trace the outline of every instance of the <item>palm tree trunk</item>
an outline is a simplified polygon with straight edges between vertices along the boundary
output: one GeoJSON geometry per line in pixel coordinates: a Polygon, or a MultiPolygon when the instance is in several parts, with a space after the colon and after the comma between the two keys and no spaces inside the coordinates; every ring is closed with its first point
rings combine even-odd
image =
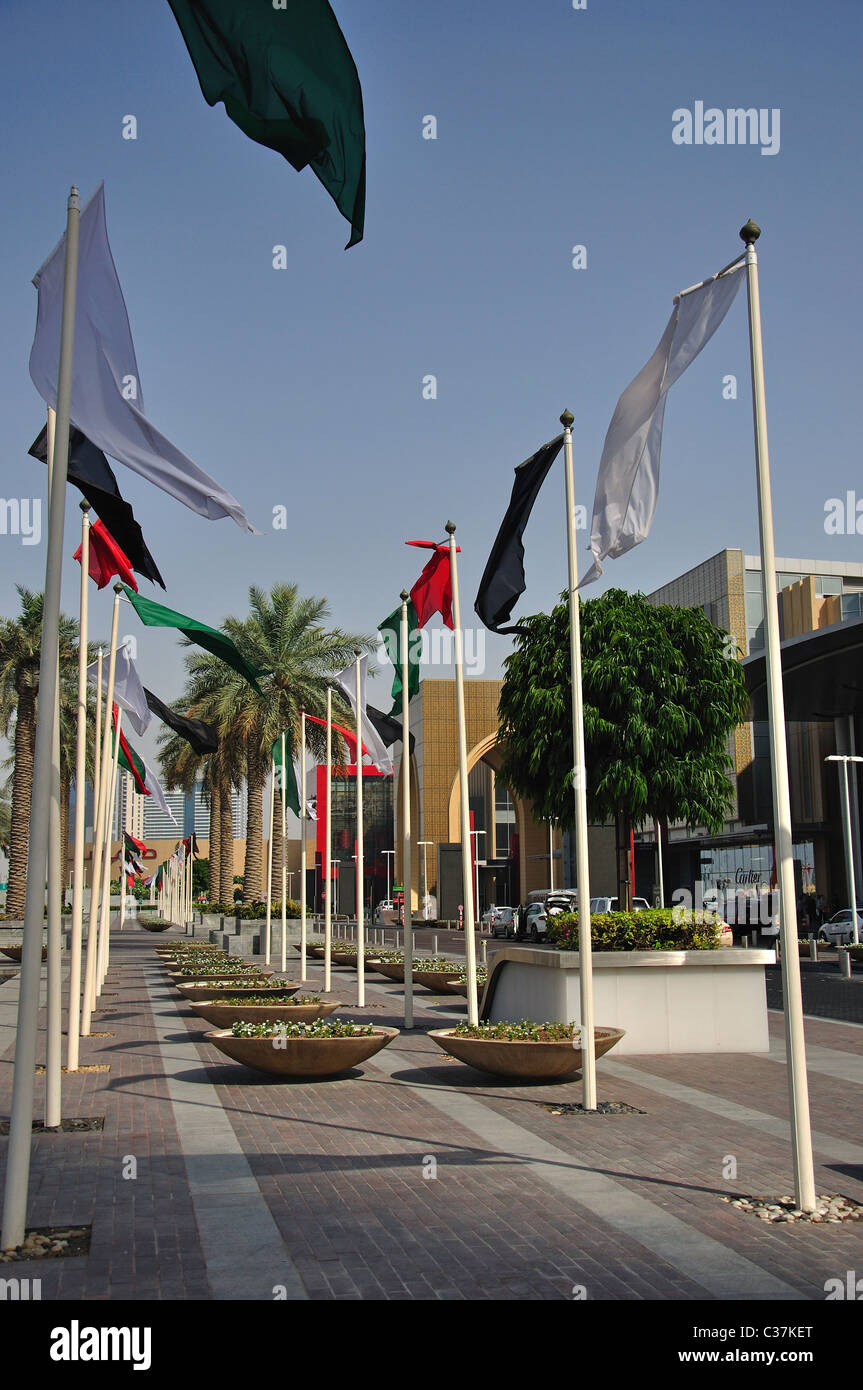
{"type": "Polygon", "coordinates": [[[281,901],[282,889],[282,840],[281,836],[282,814],[281,790],[277,786],[273,804],[273,824],[270,832],[273,838],[272,873],[272,895],[273,901],[281,901]]]}
{"type": "Polygon", "coordinates": [[[247,759],[247,831],[244,873],[243,903],[261,901],[263,896],[262,889],[263,880],[262,863],[263,786],[264,782],[263,767],[259,753],[250,743],[247,759]]]}
{"type": "Polygon", "coordinates": [[[220,862],[219,895],[220,902],[225,906],[233,906],[234,848],[231,785],[229,779],[224,779],[220,788],[219,818],[220,836],[220,862]]]}
{"type": "Polygon", "coordinates": [[[209,857],[209,900],[215,903],[219,901],[220,876],[220,822],[219,818],[220,794],[218,782],[214,779],[211,785],[210,792],[209,857]]]}
{"type": "Polygon", "coordinates": [[[36,713],[36,697],[33,689],[25,688],[19,692],[16,717],[9,868],[6,913],[13,920],[23,919],[25,914],[30,815],[34,765],[36,713]]]}

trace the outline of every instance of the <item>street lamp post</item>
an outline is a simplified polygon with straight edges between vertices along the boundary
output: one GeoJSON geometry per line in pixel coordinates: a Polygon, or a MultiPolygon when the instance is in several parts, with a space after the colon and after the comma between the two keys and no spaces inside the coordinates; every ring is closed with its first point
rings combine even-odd
{"type": "Polygon", "coordinates": [[[428,846],[433,846],[435,842],[427,841],[418,841],[418,845],[423,847],[423,916],[424,920],[428,920],[428,894],[426,850],[428,846]]]}
{"type": "Polygon", "coordinates": [[[855,945],[859,944],[859,931],[857,913],[856,887],[852,841],[852,831],[848,776],[848,763],[863,763],[863,757],[855,755],[846,755],[834,754],[826,757],[824,761],[834,761],[842,764],[842,777],[840,782],[843,810],[843,824],[848,891],[852,918],[853,941],[855,945]]]}

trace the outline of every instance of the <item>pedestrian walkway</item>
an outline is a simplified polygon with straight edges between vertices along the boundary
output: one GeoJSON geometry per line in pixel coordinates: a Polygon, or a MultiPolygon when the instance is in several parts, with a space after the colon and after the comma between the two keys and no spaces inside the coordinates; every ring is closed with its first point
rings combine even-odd
{"type": "MultiPolygon", "coordinates": [[[[349,1076],[310,1083],[277,1081],[229,1062],[206,1042],[208,1026],[168,984],[146,932],[128,929],[113,936],[111,971],[93,1027],[113,1035],[82,1040],[82,1062],[110,1064],[110,1071],[64,1078],[64,1113],[106,1117],[102,1133],[45,1134],[35,1137],[29,1225],[93,1224],[90,1255],[14,1265],[15,1275],[42,1279],[42,1298],[511,1300],[516,1299],[823,1300],[825,1281],[859,1265],[860,1225],[773,1225],[729,1207],[722,1196],[781,1194],[791,1189],[782,1017],[772,1012],[770,1055],[603,1058],[598,1065],[599,1099],[623,1101],[645,1113],[596,1116],[553,1114],[555,1102],[581,1100],[580,1082],[521,1087],[471,1071],[441,1053],[426,1032],[465,1016],[460,1000],[415,990],[416,1027],[349,1076]]],[[[810,1018],[807,1022],[817,1189],[863,1200],[863,1153],[856,1093],[863,1079],[863,1029],[810,1018]]],[[[355,972],[334,966],[332,996],[346,1003],[345,1016],[398,1026],[402,987],[368,974],[365,1009],[356,1008],[355,972]]],[[[12,1047],[0,1057],[0,1116],[10,1113],[12,1047]]],[[[0,1026],[3,1019],[11,982],[0,986],[0,1026]]],[[[314,961],[308,972],[317,985],[323,969],[314,961]]]]}

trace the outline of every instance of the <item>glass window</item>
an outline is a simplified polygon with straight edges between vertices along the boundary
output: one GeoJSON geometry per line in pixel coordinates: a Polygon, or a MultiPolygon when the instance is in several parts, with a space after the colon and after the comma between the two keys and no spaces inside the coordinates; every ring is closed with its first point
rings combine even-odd
{"type": "Polygon", "coordinates": [[[841,620],[846,621],[850,619],[863,616],[863,593],[858,593],[854,594],[844,594],[841,598],[841,620]]]}
{"type": "Polygon", "coordinates": [[[779,572],[776,577],[777,579],[777,589],[780,590],[798,582],[803,576],[798,573],[797,574],[784,572],[779,572]]]}
{"type": "Polygon", "coordinates": [[[745,573],[744,587],[747,594],[752,593],[760,593],[761,589],[761,574],[760,570],[747,570],[745,573]]]}
{"type": "Polygon", "coordinates": [[[843,584],[841,576],[822,576],[820,575],[815,577],[815,583],[816,593],[820,595],[841,594],[843,589],[843,584]]]}

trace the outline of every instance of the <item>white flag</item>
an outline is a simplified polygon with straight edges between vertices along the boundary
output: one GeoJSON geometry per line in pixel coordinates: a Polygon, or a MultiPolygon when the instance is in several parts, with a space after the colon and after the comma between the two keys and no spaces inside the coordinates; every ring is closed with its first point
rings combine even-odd
{"type": "MultiPolygon", "coordinates": [[[[361,713],[358,718],[356,706],[356,664],[352,663],[337,675],[336,679],[349,702],[360,729],[361,740],[378,771],[386,775],[393,771],[394,764],[389,752],[380,735],[368,716],[367,711],[366,688],[368,657],[364,655],[360,660],[360,689],[361,713]]],[[[358,763],[363,755],[358,749],[358,763]]]]}
{"type": "MultiPolygon", "coordinates": [[[[70,415],[72,423],[95,445],[207,519],[231,516],[241,527],[254,531],[238,501],[156,430],[145,416],[140,378],[125,304],[107,236],[103,187],[101,183],[80,214],[73,376],[70,415]]],[[[38,292],[37,324],[29,363],[32,382],[46,403],[56,410],[64,276],[65,235],[33,279],[38,292]]]]}
{"type": "MultiPolygon", "coordinates": [[[[179,827],[175,817],[168,805],[160,782],[144,759],[138,754],[144,769],[144,779],[146,789],[160,809],[169,816],[172,821],[179,827]]],[[[172,858],[176,858],[175,854],[172,858]]]]}
{"type": "MultiPolygon", "coordinates": [[[[124,646],[119,646],[116,651],[115,662],[114,702],[122,708],[137,735],[143,735],[148,727],[152,717],[135,665],[124,646]]],[[[98,662],[93,662],[87,667],[88,681],[94,686],[98,684],[98,662]]],[[[103,693],[107,693],[108,681],[108,664],[103,662],[102,683],[103,693]]]]}
{"type": "Polygon", "coordinates": [[[594,563],[580,582],[582,587],[600,576],[604,557],[617,558],[644,540],[650,531],[658,495],[661,444],[665,403],[668,390],[709,341],[725,317],[743,281],[744,263],[678,298],[657,350],[619,399],[606,436],[597,481],[590,540],[594,563]]]}

